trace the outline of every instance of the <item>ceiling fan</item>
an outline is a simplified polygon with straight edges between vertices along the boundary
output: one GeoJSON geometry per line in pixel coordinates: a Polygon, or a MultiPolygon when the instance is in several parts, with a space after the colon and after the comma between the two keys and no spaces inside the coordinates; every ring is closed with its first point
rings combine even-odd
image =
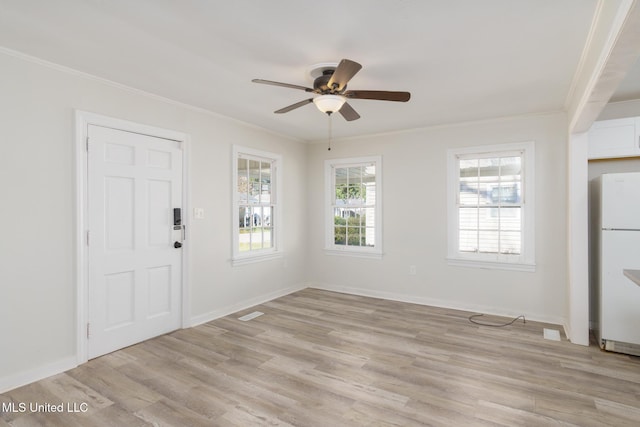
{"type": "Polygon", "coordinates": [[[347,90],[347,84],[362,67],[359,63],[346,59],[342,59],[339,64],[318,64],[310,73],[315,79],[312,88],[303,86],[260,79],[253,79],[252,82],[301,90],[320,95],[293,104],[275,111],[276,114],[286,113],[313,102],[319,110],[329,115],[337,111],[348,121],[352,121],[361,117],[347,102],[347,99],[361,99],[406,102],[410,99],[410,92],[360,90],[347,90]]]}

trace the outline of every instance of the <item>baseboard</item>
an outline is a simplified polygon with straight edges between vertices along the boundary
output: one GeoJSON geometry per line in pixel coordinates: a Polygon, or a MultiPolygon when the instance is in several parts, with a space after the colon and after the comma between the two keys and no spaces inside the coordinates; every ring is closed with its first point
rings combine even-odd
{"type": "Polygon", "coordinates": [[[564,328],[565,335],[570,342],[571,340],[571,330],[569,325],[566,321],[562,323],[563,330],[564,328]]]}
{"type": "Polygon", "coordinates": [[[494,307],[450,301],[397,293],[359,288],[325,284],[311,283],[308,287],[318,289],[389,300],[450,309],[508,317],[515,317],[523,314],[527,320],[559,325],[563,325],[564,319],[551,316],[540,315],[539,313],[515,312],[494,307]]]}
{"type": "MultiPolygon", "coordinates": [[[[14,389],[72,369],[78,366],[78,359],[74,356],[56,362],[44,365],[34,369],[14,374],[0,378],[0,394],[14,389]]],[[[201,315],[192,317],[190,326],[196,326],[236,312],[289,294],[307,288],[307,283],[296,286],[282,289],[256,297],[201,315]]]]}
{"type": "Polygon", "coordinates": [[[78,366],[77,357],[73,356],[55,362],[40,366],[37,368],[9,375],[0,379],[0,393],[4,393],[8,391],[54,375],[56,375],[74,368],[78,366]]]}
{"type": "Polygon", "coordinates": [[[302,284],[300,285],[282,289],[266,294],[248,299],[229,306],[224,307],[210,312],[192,317],[190,323],[190,328],[234,313],[275,299],[298,291],[307,288],[309,284],[302,284]]]}
{"type": "MultiPolygon", "coordinates": [[[[350,294],[429,306],[510,317],[514,317],[523,314],[530,320],[559,325],[563,327],[566,335],[570,337],[570,332],[565,322],[561,319],[537,315],[533,313],[518,313],[502,310],[492,307],[472,304],[458,303],[430,298],[360,288],[314,283],[309,283],[282,289],[249,299],[203,314],[191,317],[190,327],[199,325],[272,300],[309,287],[324,290],[350,294]]],[[[56,362],[39,367],[35,369],[14,374],[0,379],[0,394],[21,386],[61,373],[78,366],[76,357],[69,357],[56,362]]]]}

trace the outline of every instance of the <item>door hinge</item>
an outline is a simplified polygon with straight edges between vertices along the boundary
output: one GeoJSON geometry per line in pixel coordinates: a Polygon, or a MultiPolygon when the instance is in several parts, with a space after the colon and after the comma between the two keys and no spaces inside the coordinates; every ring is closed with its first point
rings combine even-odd
{"type": "Polygon", "coordinates": [[[90,238],[90,231],[87,230],[86,235],[86,245],[89,246],[90,238]]]}
{"type": "Polygon", "coordinates": [[[90,337],[90,323],[88,322],[86,326],[86,336],[88,340],[90,337]]]}
{"type": "Polygon", "coordinates": [[[87,135],[86,140],[86,150],[88,153],[89,149],[89,138],[87,135]]]}

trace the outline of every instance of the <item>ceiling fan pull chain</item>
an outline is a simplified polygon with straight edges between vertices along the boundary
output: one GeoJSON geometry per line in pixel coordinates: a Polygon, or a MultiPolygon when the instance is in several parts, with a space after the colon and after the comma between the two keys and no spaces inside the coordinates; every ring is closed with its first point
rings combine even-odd
{"type": "Polygon", "coordinates": [[[327,112],[328,120],[328,151],[332,150],[331,149],[332,133],[332,126],[331,111],[327,112]]]}

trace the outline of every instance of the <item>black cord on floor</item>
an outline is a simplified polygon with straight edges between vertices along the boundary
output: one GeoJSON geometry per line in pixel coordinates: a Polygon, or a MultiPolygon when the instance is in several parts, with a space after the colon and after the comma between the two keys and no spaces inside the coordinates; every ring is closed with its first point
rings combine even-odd
{"type": "Polygon", "coordinates": [[[493,324],[478,322],[474,320],[477,317],[484,316],[484,314],[474,314],[476,315],[472,315],[468,318],[470,322],[479,325],[483,326],[496,327],[503,327],[511,325],[519,319],[522,318],[523,322],[523,323],[527,323],[524,315],[521,315],[515,318],[509,322],[502,324],[493,324]]]}

